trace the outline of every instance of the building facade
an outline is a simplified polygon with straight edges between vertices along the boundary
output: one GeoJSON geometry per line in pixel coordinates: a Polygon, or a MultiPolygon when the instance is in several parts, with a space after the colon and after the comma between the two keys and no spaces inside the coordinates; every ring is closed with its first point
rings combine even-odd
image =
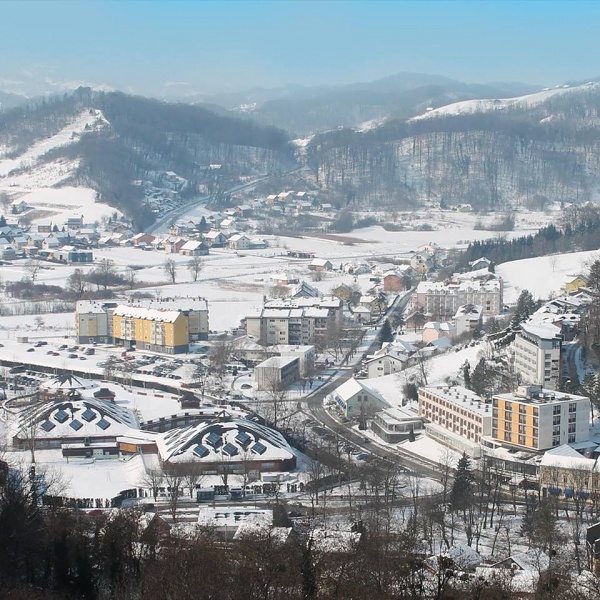
{"type": "Polygon", "coordinates": [[[264,308],[246,317],[246,332],[262,344],[270,346],[283,344],[292,345],[323,345],[329,328],[341,326],[343,317],[342,310],[342,302],[337,298],[297,298],[293,299],[274,300],[266,303],[264,308]]]}
{"type": "Polygon", "coordinates": [[[540,385],[547,389],[556,390],[561,384],[561,357],[562,335],[559,328],[551,324],[538,324],[522,323],[520,332],[516,335],[513,347],[515,355],[514,364],[515,372],[521,375],[523,383],[540,385]]]}
{"type": "Polygon", "coordinates": [[[420,309],[439,318],[450,318],[454,316],[460,306],[470,304],[481,306],[483,311],[483,316],[489,316],[501,314],[503,305],[503,283],[501,279],[491,279],[486,281],[482,280],[463,281],[449,282],[451,283],[423,281],[417,287],[413,301],[413,307],[416,311],[420,309]]]}
{"type": "Polygon", "coordinates": [[[420,387],[418,395],[419,415],[435,426],[426,428],[429,434],[447,444],[466,452],[475,457],[479,456],[479,446],[482,437],[492,434],[492,410],[490,404],[472,391],[460,386],[449,387],[445,386],[420,387]],[[455,438],[457,442],[463,441],[467,444],[452,443],[455,438]],[[445,431],[450,435],[444,436],[445,431]]]}
{"type": "Polygon", "coordinates": [[[286,389],[290,384],[299,379],[300,375],[300,359],[297,357],[289,356],[285,357],[279,356],[275,356],[265,360],[254,368],[254,374],[257,385],[258,391],[276,391],[286,389]]]}
{"type": "Polygon", "coordinates": [[[493,406],[492,439],[504,446],[523,448],[539,451],[551,449],[561,445],[584,441],[589,438],[590,416],[590,400],[586,397],[558,392],[535,385],[519,386],[516,393],[495,395],[492,399],[493,406]]]}
{"type": "Polygon", "coordinates": [[[208,339],[208,305],[205,299],[183,298],[174,298],[158,301],[140,302],[134,306],[104,301],[79,301],[76,306],[76,335],[79,343],[112,343],[145,350],[171,354],[187,352],[190,342],[208,339]]]}

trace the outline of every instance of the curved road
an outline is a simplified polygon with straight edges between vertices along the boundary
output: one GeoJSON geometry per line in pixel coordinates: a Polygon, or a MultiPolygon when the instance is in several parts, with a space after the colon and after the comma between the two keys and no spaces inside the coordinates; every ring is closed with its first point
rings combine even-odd
{"type": "MultiPolygon", "coordinates": [[[[346,425],[333,418],[325,409],[323,405],[324,399],[342,384],[354,376],[354,367],[344,367],[343,373],[319,388],[312,394],[304,398],[301,402],[307,406],[307,410],[315,420],[350,444],[368,453],[393,462],[416,474],[436,479],[440,476],[439,469],[435,463],[418,457],[398,447],[391,449],[378,445],[346,425]]],[[[404,311],[413,293],[407,293],[388,311],[387,316],[391,316],[395,311],[404,311]]],[[[377,344],[376,338],[366,352],[371,352],[377,344]]]]}

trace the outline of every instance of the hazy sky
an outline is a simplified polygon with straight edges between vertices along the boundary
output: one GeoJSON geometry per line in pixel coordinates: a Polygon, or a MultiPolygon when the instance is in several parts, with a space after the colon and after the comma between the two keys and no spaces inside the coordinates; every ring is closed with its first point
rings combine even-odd
{"type": "Polygon", "coordinates": [[[373,80],[400,71],[432,73],[472,82],[517,81],[546,85],[600,76],[600,2],[499,1],[386,2],[362,1],[257,1],[185,2],[163,1],[114,2],[106,1],[46,2],[0,2],[0,90],[27,90],[37,82],[56,87],[85,83],[100,84],[144,94],[208,92],[295,83],[306,85],[373,80]]]}

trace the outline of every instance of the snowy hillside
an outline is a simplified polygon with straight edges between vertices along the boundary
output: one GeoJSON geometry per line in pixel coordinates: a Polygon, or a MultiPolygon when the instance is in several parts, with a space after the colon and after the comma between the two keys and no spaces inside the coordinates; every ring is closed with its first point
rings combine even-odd
{"type": "Polygon", "coordinates": [[[510,98],[498,99],[479,99],[463,101],[450,104],[427,112],[421,115],[414,117],[411,121],[445,116],[470,114],[501,110],[517,107],[530,108],[541,104],[550,98],[560,95],[575,93],[596,89],[600,89],[600,84],[596,83],[588,83],[583,85],[571,87],[567,86],[562,86],[523,96],[510,98]]]}
{"type": "Polygon", "coordinates": [[[86,187],[60,186],[67,182],[76,173],[80,160],[63,158],[47,160],[47,155],[50,151],[76,143],[83,134],[104,129],[108,124],[101,111],[87,109],[82,111],[66,126],[54,135],[39,141],[15,157],[7,158],[13,149],[5,146],[0,154],[0,192],[5,192],[10,202],[21,199],[34,209],[28,212],[28,218],[31,222],[50,221],[60,225],[73,215],[85,214],[86,222],[96,221],[115,212],[113,208],[95,201],[96,195],[95,191],[86,187]]]}
{"type": "Polygon", "coordinates": [[[580,273],[585,270],[588,263],[600,257],[600,252],[596,251],[554,255],[514,261],[498,265],[494,271],[504,279],[504,301],[508,304],[515,303],[522,290],[526,289],[531,291],[535,299],[543,299],[560,294],[566,283],[572,280],[580,273]]]}

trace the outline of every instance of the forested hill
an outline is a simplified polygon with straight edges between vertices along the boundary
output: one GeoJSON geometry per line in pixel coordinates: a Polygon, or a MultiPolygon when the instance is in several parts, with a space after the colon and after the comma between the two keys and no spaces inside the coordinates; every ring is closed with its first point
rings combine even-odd
{"type": "Polygon", "coordinates": [[[523,203],[539,206],[549,201],[583,201],[591,199],[600,186],[600,85],[589,84],[566,90],[545,92],[515,101],[496,100],[452,105],[415,119],[391,121],[368,131],[342,129],[315,136],[306,149],[307,161],[321,186],[340,192],[343,197],[365,203],[400,208],[424,201],[446,204],[471,203],[474,208],[500,208],[506,204],[523,203]]]}
{"type": "Polygon", "coordinates": [[[68,142],[56,145],[38,159],[36,163],[68,159],[78,163],[71,178],[61,183],[91,187],[99,193],[101,200],[135,217],[139,225],[146,225],[154,217],[144,208],[143,190],[132,182],[139,180],[155,183],[167,172],[172,172],[187,182],[178,192],[192,196],[198,194],[198,188],[209,181],[213,185],[215,176],[210,165],[220,165],[218,186],[222,191],[246,179],[288,169],[296,161],[285,132],[231,116],[219,115],[199,106],[169,103],[115,92],[101,93],[82,88],[73,94],[58,98],[48,99],[0,113],[0,145],[6,157],[18,159],[41,141],[63,132],[79,116],[87,111],[100,111],[105,125],[97,128],[88,128],[68,142]]]}

